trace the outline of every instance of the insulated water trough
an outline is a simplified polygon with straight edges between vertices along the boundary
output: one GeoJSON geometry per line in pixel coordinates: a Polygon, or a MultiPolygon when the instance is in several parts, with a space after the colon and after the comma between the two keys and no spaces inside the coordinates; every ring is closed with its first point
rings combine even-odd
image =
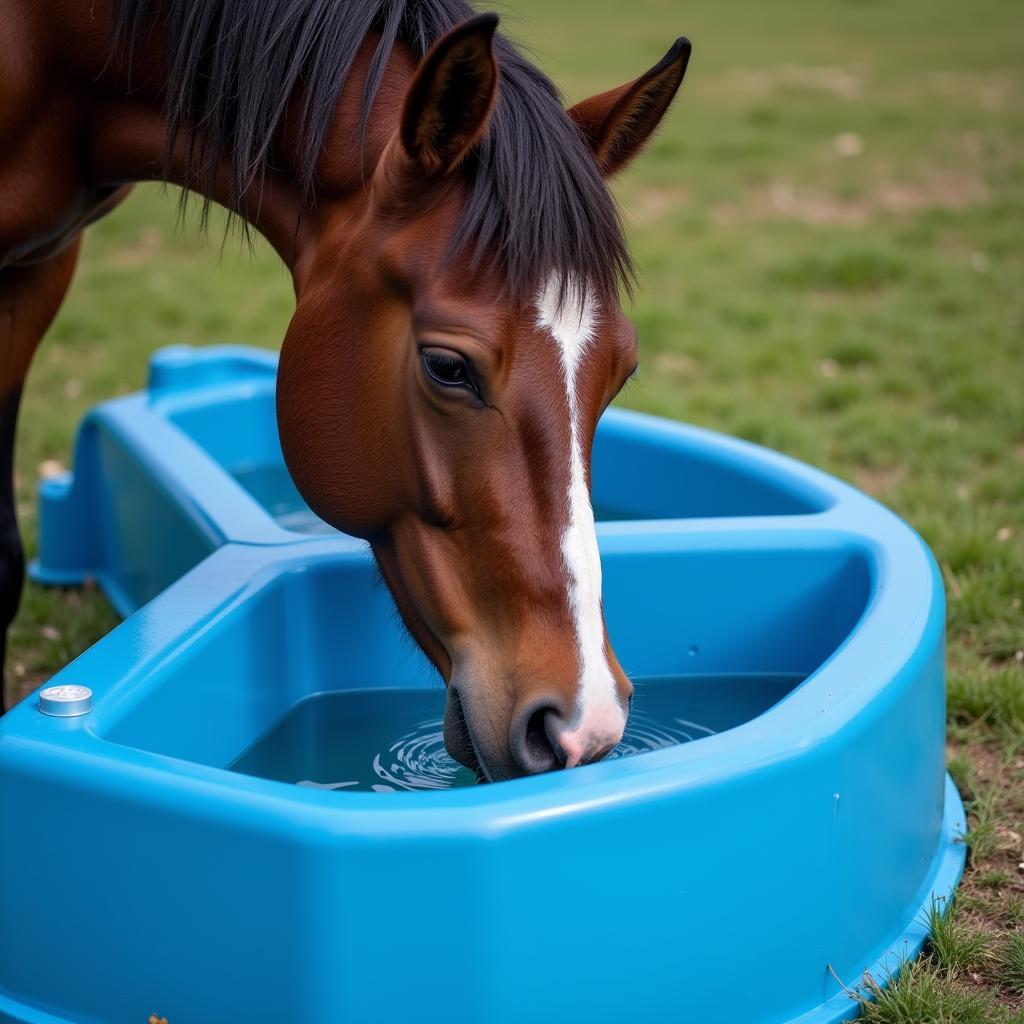
{"type": "Polygon", "coordinates": [[[91,689],[92,708],[66,718],[42,712],[35,694],[0,720],[0,1021],[46,1024],[139,1024],[155,1013],[173,1024],[399,1021],[698,1021],[702,1024],[824,1024],[856,1016],[855,988],[868,971],[881,982],[922,947],[932,902],[949,897],[964,864],[962,805],[944,769],[944,605],[939,572],[921,540],[893,514],[838,480],[761,448],[662,420],[611,410],[594,444],[594,489],[609,634],[639,694],[672,691],[690,740],[550,776],[418,793],[383,784],[363,793],[317,777],[336,749],[360,741],[345,698],[439,699],[440,682],[405,636],[364,544],[330,530],[303,505],[284,470],[273,419],[274,357],[251,349],[177,349],[155,356],[148,391],[98,406],[79,433],[74,474],[43,484],[37,580],[66,586],[94,577],[127,620],[47,684],[91,689]]]}

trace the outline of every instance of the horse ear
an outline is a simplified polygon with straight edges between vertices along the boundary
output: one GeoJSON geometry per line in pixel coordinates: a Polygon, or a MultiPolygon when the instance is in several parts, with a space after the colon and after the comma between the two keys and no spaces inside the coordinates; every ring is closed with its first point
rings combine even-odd
{"type": "Polygon", "coordinates": [[[495,13],[484,13],[464,21],[436,42],[423,60],[406,94],[400,126],[400,140],[407,156],[428,176],[442,175],[456,167],[486,131],[498,92],[498,68],[493,49],[493,37],[500,18],[495,13]]]}
{"type": "Polygon", "coordinates": [[[568,113],[586,137],[603,174],[609,176],[626,166],[639,152],[649,139],[663,117],[681,85],[691,53],[691,42],[682,36],[674,44],[662,60],[636,80],[583,101],[570,109],[568,113]]]}

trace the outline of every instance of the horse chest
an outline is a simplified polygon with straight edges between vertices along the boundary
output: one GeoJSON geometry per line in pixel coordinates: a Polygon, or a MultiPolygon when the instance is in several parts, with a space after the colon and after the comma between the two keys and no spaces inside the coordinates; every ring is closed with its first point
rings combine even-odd
{"type": "Polygon", "coordinates": [[[0,107],[6,111],[0,122],[0,267],[37,262],[67,246],[80,232],[99,206],[107,200],[112,190],[92,184],[84,145],[89,133],[86,98],[71,89],[41,85],[31,90],[10,88],[7,79],[0,76],[0,107]]]}
{"type": "Polygon", "coordinates": [[[59,133],[41,131],[24,134],[11,145],[0,140],[0,249],[0,272],[4,267],[31,264],[46,259],[69,245],[110,198],[113,189],[90,185],[84,168],[76,158],[70,132],[65,136],[59,133]]]}

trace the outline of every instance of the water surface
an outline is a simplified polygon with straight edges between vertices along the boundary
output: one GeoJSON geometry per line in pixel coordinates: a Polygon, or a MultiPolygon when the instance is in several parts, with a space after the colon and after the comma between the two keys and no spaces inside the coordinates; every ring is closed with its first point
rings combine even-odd
{"type": "Polygon", "coordinates": [[[234,478],[268,513],[283,529],[304,534],[329,534],[337,532],[312,512],[297,490],[285,466],[281,463],[274,464],[236,467],[231,474],[234,478]]]}
{"type": "MultiPolygon", "coordinates": [[[[310,787],[346,791],[434,790],[474,784],[474,774],[450,758],[444,747],[442,729],[445,695],[440,685],[436,688],[343,690],[313,695],[298,703],[229,767],[239,772],[310,787]]],[[[626,735],[609,757],[629,756],[681,743],[692,742],[743,723],[770,708],[797,685],[801,677],[776,674],[749,674],[647,678],[635,681],[636,695],[626,735]]]]}

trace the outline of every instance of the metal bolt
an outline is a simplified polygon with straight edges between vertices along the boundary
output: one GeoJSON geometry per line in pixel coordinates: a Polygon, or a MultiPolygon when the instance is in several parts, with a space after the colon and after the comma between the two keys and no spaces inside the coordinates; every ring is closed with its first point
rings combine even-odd
{"type": "Polygon", "coordinates": [[[59,685],[46,688],[39,692],[38,707],[40,712],[55,717],[75,717],[90,713],[93,705],[93,695],[90,688],[79,685],[59,685]]]}

